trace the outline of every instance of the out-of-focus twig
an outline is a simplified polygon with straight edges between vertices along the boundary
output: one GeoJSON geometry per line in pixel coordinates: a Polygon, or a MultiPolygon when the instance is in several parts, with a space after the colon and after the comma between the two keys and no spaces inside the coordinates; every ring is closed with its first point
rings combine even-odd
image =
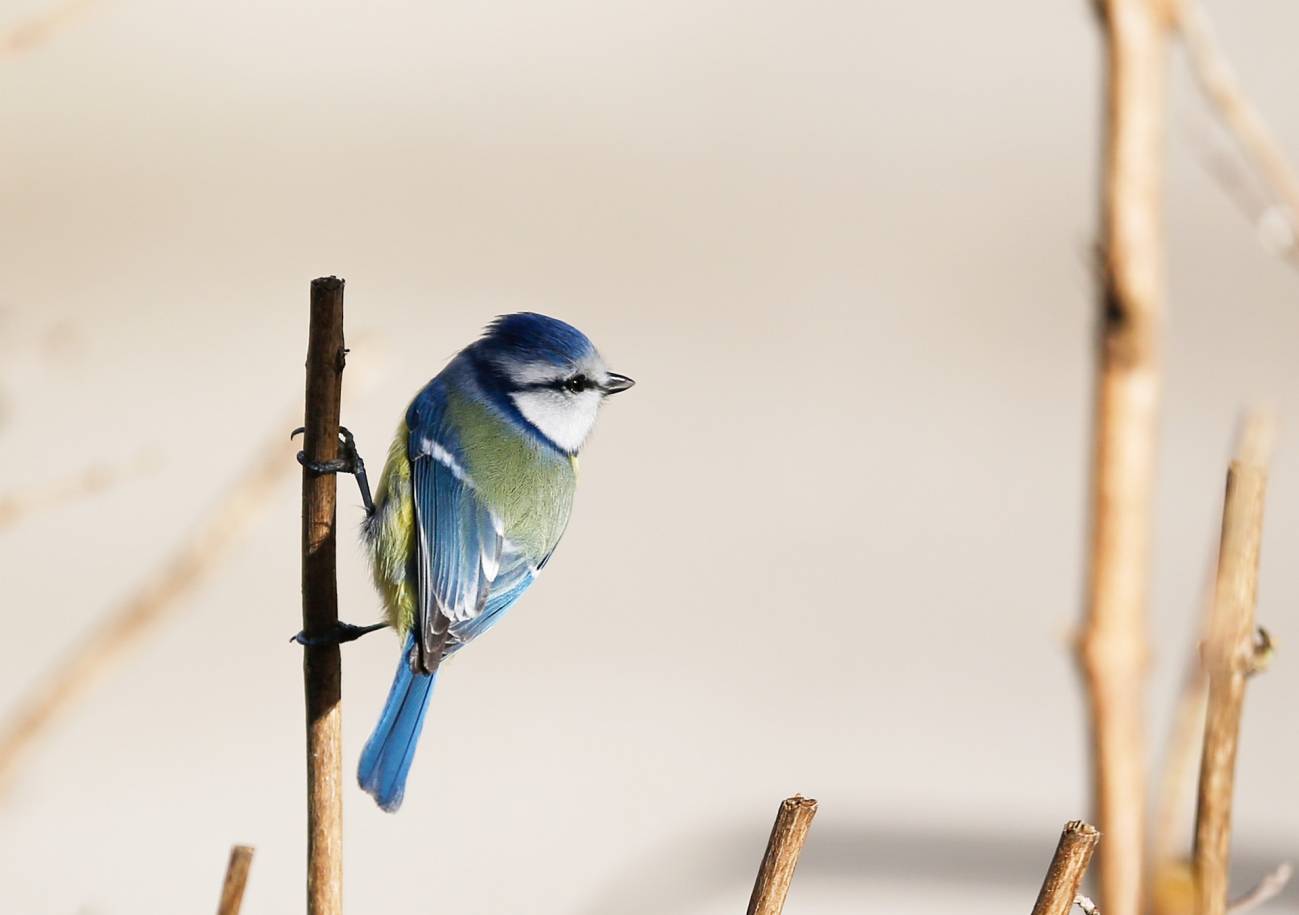
{"type": "Polygon", "coordinates": [[[236,845],[232,847],[219,902],[218,915],[239,915],[254,851],[253,847],[236,845]]]}
{"type": "Polygon", "coordinates": [[[0,529],[14,525],[32,513],[98,494],[135,475],[152,471],[160,465],[157,456],[150,454],[128,465],[110,467],[101,465],[92,466],[71,477],[40,487],[0,495],[0,529]]]}
{"type": "Polygon", "coordinates": [[[746,915],[778,915],[782,912],[789,888],[806,836],[817,810],[817,801],[797,795],[786,799],[781,803],[755,883],[746,915]]]}
{"type": "Polygon", "coordinates": [[[1242,915],[1257,908],[1279,895],[1293,875],[1293,867],[1288,863],[1283,863],[1267,874],[1248,892],[1228,905],[1226,915],[1242,915]]]}
{"type": "Polygon", "coordinates": [[[1254,165],[1283,208],[1289,228],[1289,244],[1283,252],[1296,258],[1295,235],[1299,230],[1299,178],[1280,145],[1259,112],[1246,95],[1239,79],[1218,42],[1212,26],[1199,0],[1172,0],[1170,5],[1174,20],[1183,38],[1196,81],[1238,143],[1242,151],[1254,165]]]}
{"type": "Polygon", "coordinates": [[[1106,0],[1099,4],[1106,49],[1106,135],[1103,156],[1101,250],[1104,261],[1095,399],[1090,548],[1086,614],[1078,650],[1090,710],[1092,794],[1097,824],[1106,837],[1099,854],[1100,900],[1108,915],[1138,915],[1142,896],[1143,816],[1145,810],[1144,685],[1147,663],[1146,611],[1160,375],[1159,350],[1164,292],[1162,201],[1167,23],[1162,0],[1106,0]]]}
{"type": "Polygon", "coordinates": [[[219,502],[214,513],[128,598],[93,624],[90,631],[76,640],[72,649],[30,690],[0,728],[0,794],[4,789],[23,753],[143,637],[178,608],[181,602],[211,575],[271,499],[272,492],[295,465],[286,431],[292,424],[287,418],[277,423],[277,430],[259,450],[257,459],[219,502]]]}
{"type": "Polygon", "coordinates": [[[1080,820],[1066,822],[1031,914],[1034,915],[1067,915],[1079,897],[1079,889],[1084,876],[1100,837],[1100,833],[1092,826],[1080,820]]]}
{"type": "Polygon", "coordinates": [[[98,0],[65,0],[51,9],[13,25],[0,28],[0,55],[28,51],[45,42],[61,29],[89,10],[98,0]]]}
{"type": "Polygon", "coordinates": [[[1240,722],[1247,679],[1256,668],[1254,635],[1260,546],[1267,470],[1256,451],[1244,454],[1231,463],[1227,479],[1219,554],[1216,596],[1203,652],[1209,683],[1209,695],[1199,781],[1193,861],[1197,915],[1225,915],[1227,903],[1231,813],[1240,722]]]}
{"type": "MultiPolygon", "coordinates": [[[[266,440],[255,450],[253,461],[220,500],[215,509],[127,599],[109,611],[18,701],[15,710],[0,723],[0,797],[4,792],[23,756],[81,698],[142,639],[183,606],[183,599],[206,581],[270,503],[274,488],[297,466],[287,431],[297,424],[300,408],[294,407],[277,420],[266,440]]],[[[355,374],[351,393],[358,396],[379,380],[378,360],[367,361],[368,371],[355,374]]],[[[383,339],[366,337],[367,347],[382,348],[383,339]]]]}

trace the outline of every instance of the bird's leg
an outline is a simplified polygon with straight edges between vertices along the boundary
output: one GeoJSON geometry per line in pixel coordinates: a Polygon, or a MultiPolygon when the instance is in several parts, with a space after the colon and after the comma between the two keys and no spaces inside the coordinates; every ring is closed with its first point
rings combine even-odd
{"type": "Polygon", "coordinates": [[[290,641],[306,646],[316,646],[332,644],[339,644],[356,640],[362,636],[388,626],[387,621],[365,626],[359,626],[339,621],[335,624],[332,630],[325,633],[308,636],[305,632],[300,632],[293,636],[290,641]]]}
{"type": "MultiPolygon", "coordinates": [[[[297,453],[297,461],[315,474],[337,473],[341,472],[355,475],[367,517],[372,517],[375,511],[364,463],[357,450],[352,433],[345,427],[339,427],[341,457],[331,461],[320,462],[308,460],[303,450],[297,453]]],[[[305,646],[337,644],[353,641],[369,633],[388,626],[387,622],[361,626],[339,621],[331,630],[321,634],[307,635],[304,630],[293,636],[290,640],[305,646]]],[[[291,433],[291,438],[305,431],[300,427],[291,433]]]]}
{"type": "MultiPolygon", "coordinates": [[[[339,426],[341,457],[331,461],[320,462],[307,460],[304,450],[297,453],[297,461],[308,469],[318,474],[335,473],[341,472],[355,475],[367,517],[373,516],[375,511],[364,463],[356,447],[353,435],[347,428],[339,426]]],[[[304,428],[300,427],[291,432],[291,438],[304,432],[304,428]]]]}

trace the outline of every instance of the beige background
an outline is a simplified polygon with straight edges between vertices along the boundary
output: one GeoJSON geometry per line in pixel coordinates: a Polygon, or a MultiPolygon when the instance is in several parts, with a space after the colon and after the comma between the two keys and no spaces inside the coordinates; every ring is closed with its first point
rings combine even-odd
{"type": "MultiPolygon", "coordinates": [[[[91,465],[143,467],[107,494],[45,509],[0,532],[5,597],[0,690],[10,700],[124,596],[217,501],[300,398],[307,280],[325,272],[347,277],[352,382],[372,379],[344,417],[376,465],[409,396],[497,312],[542,309],[581,326],[638,388],[610,404],[586,453],[574,522],[548,574],[500,629],[451,667],[436,696],[403,811],[387,817],[352,785],[351,771],[388,686],[396,648],[381,634],[345,649],[346,896],[351,912],[732,914],[742,908],[777,800],[799,790],[823,802],[787,913],[1027,911],[1062,821],[1086,812],[1080,700],[1066,645],[1079,605],[1084,520],[1100,47],[1087,3],[730,3],[690,0],[475,3],[109,0],[79,12],[40,45],[0,56],[0,434],[6,490],[46,486],[91,465]]],[[[257,845],[247,913],[298,909],[304,849],[300,653],[284,641],[298,626],[297,490],[291,468],[247,538],[206,586],[38,748],[0,808],[0,911],[19,913],[170,913],[211,909],[230,842],[257,845]]],[[[1270,398],[1284,422],[1266,521],[1260,615],[1282,643],[1274,670],[1251,686],[1240,768],[1238,885],[1299,850],[1295,794],[1299,514],[1299,275],[1265,252],[1207,164],[1229,149],[1193,93],[1181,57],[1173,60],[1168,212],[1171,283],[1155,558],[1153,720],[1162,735],[1214,539],[1227,445],[1241,404],[1270,398]]],[[[1211,5],[1245,81],[1289,148],[1299,153],[1293,48],[1299,6],[1278,1],[1211,5]]],[[[358,547],[342,538],[340,584],[346,617],[365,622],[378,612],[358,547]]],[[[7,0],[0,27],[45,8],[39,0],[7,0]]],[[[344,525],[360,521],[356,497],[346,488],[344,525]]]]}

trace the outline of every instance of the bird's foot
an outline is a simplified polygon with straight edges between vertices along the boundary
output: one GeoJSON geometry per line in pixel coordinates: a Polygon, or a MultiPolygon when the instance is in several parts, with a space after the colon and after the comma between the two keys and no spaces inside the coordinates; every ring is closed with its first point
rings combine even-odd
{"type": "Polygon", "coordinates": [[[307,635],[304,630],[293,636],[290,641],[309,647],[344,643],[353,641],[371,632],[388,627],[387,621],[365,626],[359,626],[339,621],[332,629],[322,633],[307,635]]]}
{"type": "MultiPolygon", "coordinates": [[[[353,434],[345,427],[339,426],[339,445],[342,456],[330,461],[315,461],[307,459],[305,451],[299,451],[296,456],[299,463],[316,474],[345,473],[355,476],[367,515],[374,515],[375,508],[371,494],[364,463],[357,449],[353,434]]],[[[304,433],[304,427],[299,427],[291,433],[291,438],[304,433]]]]}

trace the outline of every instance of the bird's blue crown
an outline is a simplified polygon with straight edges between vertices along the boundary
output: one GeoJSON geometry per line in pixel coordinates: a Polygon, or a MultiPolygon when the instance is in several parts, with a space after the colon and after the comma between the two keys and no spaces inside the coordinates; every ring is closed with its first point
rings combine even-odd
{"type": "Polygon", "coordinates": [[[571,365],[589,357],[594,351],[594,345],[581,331],[563,321],[536,313],[522,312],[498,317],[486,329],[477,346],[481,354],[492,359],[521,363],[547,363],[559,366],[571,365]]]}

